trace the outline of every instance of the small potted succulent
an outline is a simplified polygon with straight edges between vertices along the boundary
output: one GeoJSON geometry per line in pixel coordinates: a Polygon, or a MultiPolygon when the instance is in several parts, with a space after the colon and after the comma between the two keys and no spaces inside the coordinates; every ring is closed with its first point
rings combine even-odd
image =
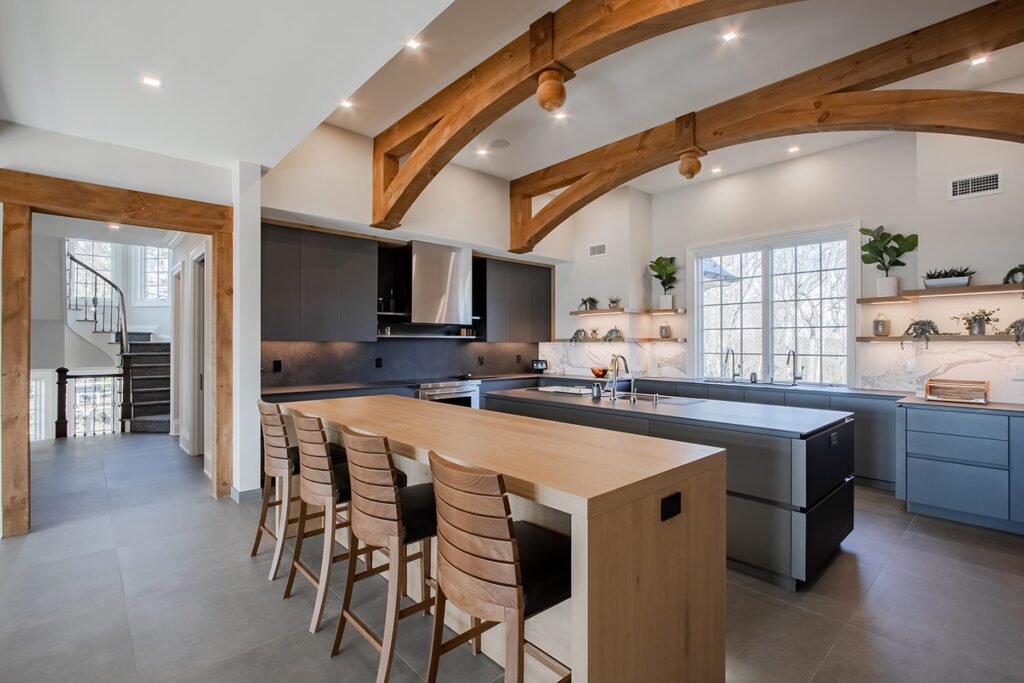
{"type": "Polygon", "coordinates": [[[925,288],[933,288],[964,287],[969,285],[971,277],[976,271],[968,267],[954,267],[945,269],[935,269],[929,270],[923,278],[925,288]]]}
{"type": "Polygon", "coordinates": [[[1009,270],[1003,280],[1003,284],[1020,284],[1024,285],[1024,264],[1021,264],[1009,270]]]}
{"type": "Polygon", "coordinates": [[[887,233],[882,225],[873,230],[866,228],[860,229],[860,233],[869,239],[862,246],[862,263],[870,265],[874,264],[878,270],[883,272],[884,276],[877,280],[877,295],[880,297],[897,296],[899,292],[899,282],[897,277],[890,275],[890,268],[907,265],[900,259],[904,254],[914,251],[918,245],[918,234],[907,235],[887,233]]]}
{"type": "Polygon", "coordinates": [[[674,257],[659,256],[654,260],[649,263],[649,268],[655,279],[657,279],[663,290],[663,294],[659,298],[659,303],[658,308],[663,309],[670,309],[674,307],[673,295],[669,292],[674,288],[677,281],[677,268],[674,257]]]}
{"type": "Polygon", "coordinates": [[[582,311],[588,311],[595,310],[598,308],[599,302],[597,298],[587,296],[581,299],[578,309],[582,311]]]}
{"type": "MultiPolygon", "coordinates": [[[[912,320],[903,334],[904,337],[909,337],[915,340],[924,340],[927,348],[930,338],[941,334],[936,324],[930,320],[912,320]]],[[[904,343],[901,339],[901,349],[904,343]]]]}
{"type": "Polygon", "coordinates": [[[991,310],[979,309],[972,312],[951,316],[950,320],[956,320],[961,322],[968,331],[969,335],[974,336],[982,336],[986,334],[986,324],[1000,321],[995,315],[1000,309],[991,310]]]}
{"type": "Polygon", "coordinates": [[[613,309],[619,307],[621,302],[621,297],[615,296],[610,296],[608,299],[608,308],[613,309]]]}
{"type": "Polygon", "coordinates": [[[1024,340],[1024,317],[1015,321],[1008,326],[1006,330],[1007,334],[1013,335],[1017,345],[1020,346],[1023,338],[1024,340]]]}

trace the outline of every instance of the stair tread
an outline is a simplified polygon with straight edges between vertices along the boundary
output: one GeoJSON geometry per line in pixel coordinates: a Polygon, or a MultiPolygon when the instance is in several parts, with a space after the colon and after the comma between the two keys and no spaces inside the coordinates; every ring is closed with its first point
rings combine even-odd
{"type": "Polygon", "coordinates": [[[157,405],[166,404],[170,403],[169,399],[164,400],[148,401],[133,401],[133,406],[136,407],[157,405]]]}
{"type": "Polygon", "coordinates": [[[170,367],[170,363],[157,363],[149,364],[141,363],[139,364],[133,364],[132,366],[133,368],[146,367],[170,367]]]}
{"type": "Polygon", "coordinates": [[[133,387],[132,391],[135,393],[152,392],[165,392],[169,391],[169,387],[143,387],[139,388],[133,387]]]}

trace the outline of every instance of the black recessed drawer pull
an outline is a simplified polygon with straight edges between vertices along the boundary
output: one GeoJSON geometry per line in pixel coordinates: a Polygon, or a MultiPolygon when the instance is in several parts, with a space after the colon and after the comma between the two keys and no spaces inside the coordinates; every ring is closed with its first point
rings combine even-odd
{"type": "Polygon", "coordinates": [[[666,521],[681,514],[681,492],[677,492],[661,499],[661,520],[666,521]]]}

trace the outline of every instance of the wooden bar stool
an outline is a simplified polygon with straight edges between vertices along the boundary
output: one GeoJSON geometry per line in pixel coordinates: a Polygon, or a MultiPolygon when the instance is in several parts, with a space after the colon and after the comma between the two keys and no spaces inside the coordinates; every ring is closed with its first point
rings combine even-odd
{"type": "Polygon", "coordinates": [[[523,682],[524,651],[561,676],[559,683],[571,681],[571,670],[524,639],[524,620],[569,598],[571,591],[571,548],[569,536],[526,522],[513,522],[502,476],[488,471],[457,465],[431,451],[429,455],[438,515],[438,561],[435,618],[428,664],[427,683],[436,682],[440,656],[471,639],[476,647],[480,634],[502,622],[506,629],[505,682],[523,682]],[[470,629],[446,642],[442,641],[446,601],[450,601],[473,619],[470,629]]]}
{"type": "Polygon", "coordinates": [[[393,661],[396,635],[399,620],[416,613],[430,614],[431,601],[428,590],[435,585],[430,577],[431,541],[437,526],[433,487],[429,483],[400,488],[397,484],[399,471],[395,468],[388,440],[384,437],[361,434],[342,427],[343,440],[348,457],[352,495],[348,536],[350,552],[361,544],[366,548],[359,553],[381,549],[388,551],[389,563],[357,574],[354,562],[349,562],[347,581],[332,656],[339,654],[346,623],[350,623],[381,653],[376,682],[381,683],[388,681],[393,661]],[[388,575],[387,611],[383,636],[379,636],[350,609],[355,582],[386,571],[388,575]],[[422,601],[401,609],[401,598],[405,594],[408,563],[421,559],[422,575],[422,601]],[[407,545],[417,542],[421,544],[419,552],[409,555],[407,545]]]}
{"type": "Polygon", "coordinates": [[[292,445],[287,433],[285,419],[278,405],[258,400],[264,446],[264,481],[262,502],[256,535],[250,557],[255,557],[258,553],[264,532],[275,541],[269,580],[277,579],[289,524],[297,522],[297,518],[290,518],[290,503],[299,500],[298,496],[291,496],[291,476],[298,473],[299,461],[298,447],[292,445]],[[276,510],[274,529],[267,525],[267,515],[271,507],[276,510]],[[271,485],[277,493],[276,500],[271,499],[271,485]]]}
{"type": "Polygon", "coordinates": [[[338,516],[349,512],[350,489],[348,469],[343,448],[328,441],[321,419],[292,411],[292,419],[298,441],[300,486],[300,501],[294,553],[284,594],[285,599],[290,596],[297,572],[311,583],[317,591],[310,628],[312,634],[320,628],[327,597],[333,563],[347,560],[351,556],[353,565],[358,555],[350,552],[334,554],[335,534],[338,529],[348,526],[349,520],[338,516]],[[301,561],[301,551],[305,538],[324,534],[321,565],[319,575],[301,561]],[[307,530],[307,523],[321,516],[325,519],[321,529],[307,530]],[[309,506],[322,508],[321,512],[310,514],[309,506]]]}

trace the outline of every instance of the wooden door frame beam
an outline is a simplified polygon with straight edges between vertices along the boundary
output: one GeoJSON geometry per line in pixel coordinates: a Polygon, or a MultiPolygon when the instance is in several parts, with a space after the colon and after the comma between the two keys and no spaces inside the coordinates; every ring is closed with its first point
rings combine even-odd
{"type": "MultiPolygon", "coordinates": [[[[697,155],[716,148],[712,141],[724,130],[734,129],[748,120],[754,129],[762,125],[759,118],[775,110],[802,105],[827,94],[866,91],[1024,41],[1024,0],[1000,0],[733,98],[686,116],[693,116],[693,130],[689,132],[697,155]]],[[[526,253],[565,218],[606,192],[647,172],[673,162],[686,148],[681,117],[513,180],[510,185],[511,208],[510,251],[526,253]],[[535,216],[529,208],[533,197],[568,187],[560,196],[535,216]],[[613,182],[616,177],[629,179],[613,182]]]]}
{"type": "Polygon", "coordinates": [[[10,170],[0,168],[0,202],[3,206],[3,280],[0,373],[0,426],[3,445],[1,479],[4,538],[30,532],[30,460],[28,414],[30,327],[31,212],[145,227],[160,228],[209,235],[213,240],[214,324],[213,358],[216,391],[215,412],[216,437],[212,463],[211,493],[215,498],[229,495],[232,481],[232,402],[233,380],[232,347],[232,273],[233,207],[227,206],[10,170]]]}
{"type": "Polygon", "coordinates": [[[577,70],[625,48],[684,27],[743,12],[804,1],[798,0],[577,0],[573,0],[532,23],[529,29],[374,138],[373,155],[372,226],[387,229],[396,228],[414,201],[447,163],[483,130],[538,90],[538,78],[546,71],[559,71],[563,80],[571,79],[577,70]]]}

